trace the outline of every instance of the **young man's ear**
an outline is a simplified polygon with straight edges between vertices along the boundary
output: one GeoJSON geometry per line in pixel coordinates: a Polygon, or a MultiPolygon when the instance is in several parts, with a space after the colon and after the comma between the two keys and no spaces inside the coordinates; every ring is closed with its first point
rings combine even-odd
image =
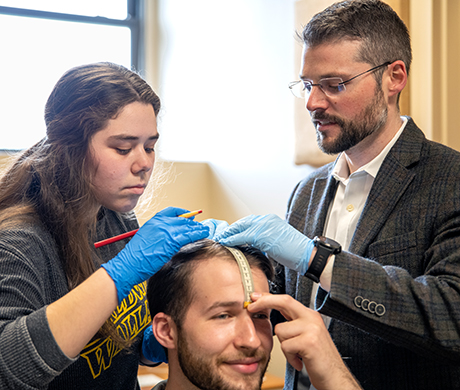
{"type": "Polygon", "coordinates": [[[176,327],[173,321],[170,316],[163,313],[159,313],[155,315],[152,321],[153,332],[155,337],[162,346],[168,349],[176,349],[176,338],[177,334],[176,327]]]}

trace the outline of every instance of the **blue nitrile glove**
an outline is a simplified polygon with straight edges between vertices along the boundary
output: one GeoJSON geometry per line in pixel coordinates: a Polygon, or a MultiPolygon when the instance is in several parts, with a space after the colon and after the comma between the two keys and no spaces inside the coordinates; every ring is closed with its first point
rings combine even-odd
{"type": "Polygon", "coordinates": [[[163,346],[158,342],[153,333],[153,330],[151,324],[144,330],[142,349],[143,356],[147,359],[153,362],[158,363],[169,363],[163,346]]]}
{"type": "Polygon", "coordinates": [[[222,244],[228,246],[234,246],[248,244],[266,253],[272,258],[283,265],[300,273],[305,275],[314,245],[313,241],[308,238],[275,214],[269,214],[260,216],[250,215],[239,220],[231,225],[215,239],[222,244]]]}
{"type": "Polygon", "coordinates": [[[191,219],[178,217],[180,215],[189,211],[181,208],[168,207],[158,213],[143,225],[118,255],[102,266],[114,281],[116,286],[119,304],[126,297],[134,286],[148,279],[155,273],[184,245],[205,238],[209,235],[209,228],[191,219]]]}
{"type": "Polygon", "coordinates": [[[207,219],[201,222],[203,225],[209,227],[210,232],[207,238],[212,239],[218,235],[222,232],[229,226],[228,222],[220,220],[212,219],[207,219]]]}

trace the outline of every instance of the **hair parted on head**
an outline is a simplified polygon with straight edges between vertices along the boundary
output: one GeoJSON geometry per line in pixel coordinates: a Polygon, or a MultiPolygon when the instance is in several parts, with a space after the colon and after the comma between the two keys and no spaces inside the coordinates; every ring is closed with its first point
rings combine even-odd
{"type": "MultiPolygon", "coordinates": [[[[193,298],[193,271],[200,262],[216,257],[228,260],[237,263],[232,254],[221,244],[208,239],[204,239],[187,245],[181,248],[179,252],[154,275],[148,280],[147,295],[150,310],[152,318],[160,312],[170,315],[179,328],[185,318],[185,314],[193,298]]],[[[260,251],[254,248],[247,246],[238,247],[246,257],[251,268],[259,269],[264,272],[269,282],[273,281],[274,275],[274,268],[272,262],[260,251]]]]}

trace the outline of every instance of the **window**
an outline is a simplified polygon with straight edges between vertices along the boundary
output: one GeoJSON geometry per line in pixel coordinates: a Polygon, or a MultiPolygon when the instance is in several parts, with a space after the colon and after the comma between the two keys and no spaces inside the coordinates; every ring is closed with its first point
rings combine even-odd
{"type": "Polygon", "coordinates": [[[65,71],[75,66],[91,62],[110,61],[141,71],[140,52],[139,48],[142,41],[140,22],[141,0],[85,0],[73,1],[51,0],[0,0],[0,49],[2,60],[0,64],[1,83],[0,106],[0,150],[14,150],[27,148],[43,138],[45,134],[45,127],[43,115],[46,100],[55,83],[65,71]]]}

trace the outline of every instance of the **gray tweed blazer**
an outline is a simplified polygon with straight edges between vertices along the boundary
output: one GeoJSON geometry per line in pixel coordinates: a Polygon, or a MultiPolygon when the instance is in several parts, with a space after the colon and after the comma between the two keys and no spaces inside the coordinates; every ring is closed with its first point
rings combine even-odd
{"type": "MultiPolygon", "coordinates": [[[[316,300],[316,309],[332,318],[329,330],[333,339],[346,363],[365,389],[460,389],[460,153],[442,145],[428,141],[410,117],[406,128],[385,159],[377,175],[351,242],[349,250],[336,256],[330,294],[319,288],[316,300]]],[[[296,186],[289,201],[287,221],[310,238],[323,233],[328,208],[334,197],[337,184],[331,173],[334,163],[330,163],[314,172],[296,186]]],[[[308,306],[310,301],[312,285],[310,280],[288,268],[279,274],[280,291],[288,293],[308,306]]],[[[295,370],[288,364],[285,389],[295,389],[295,370]]]]}

